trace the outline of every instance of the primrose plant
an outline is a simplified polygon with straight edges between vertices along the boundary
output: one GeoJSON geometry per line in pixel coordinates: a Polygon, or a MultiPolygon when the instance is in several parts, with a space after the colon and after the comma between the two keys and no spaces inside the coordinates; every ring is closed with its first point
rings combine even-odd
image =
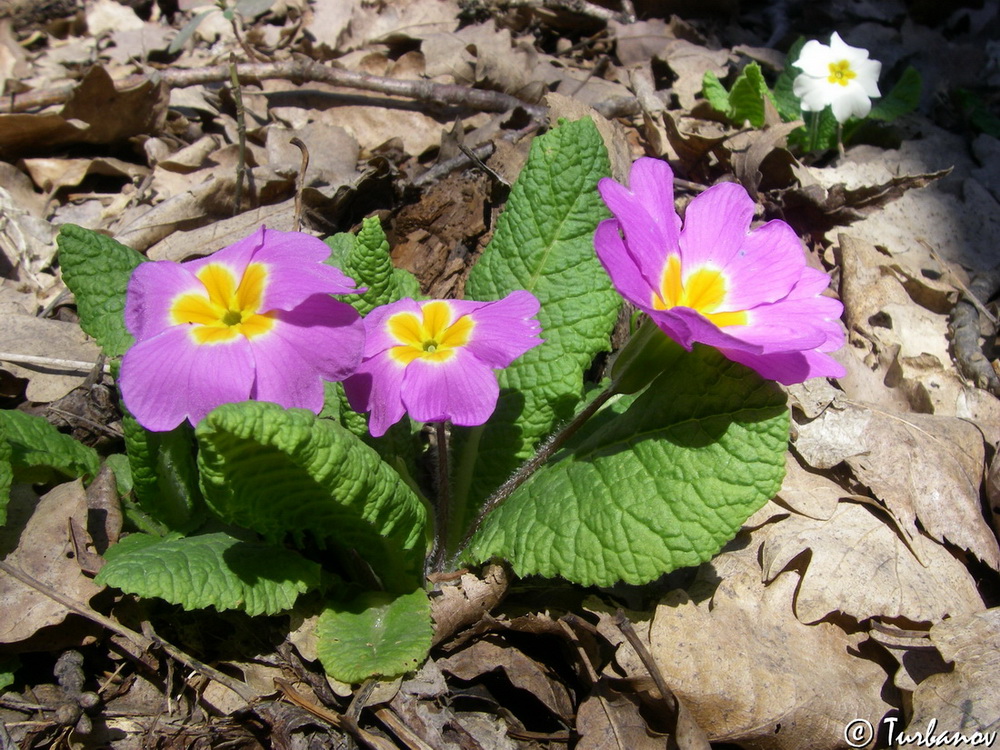
{"type": "Polygon", "coordinates": [[[158,597],[186,608],[240,609],[250,614],[319,614],[314,621],[320,661],[330,675],[349,682],[413,670],[427,655],[432,635],[426,574],[500,558],[520,574],[540,574],[586,585],[637,584],[710,559],[781,486],[789,424],[782,384],[844,373],[828,354],[843,344],[839,302],[822,294],[829,278],[807,266],[795,232],[778,220],[751,229],[755,205],[741,186],[720,184],[692,200],[682,221],[674,207],[672,171],[663,161],[640,158],[625,185],[612,181],[606,149],[592,121],[564,122],[536,140],[490,243],[470,272],[463,300],[425,300],[411,275],[392,266],[385,236],[377,219],[367,219],[358,233],[320,239],[264,228],[205,259],[155,263],[101,235],[66,225],[59,238],[63,276],[76,295],[82,325],[121,366],[116,378],[123,396],[127,455],[111,457],[134,531],[108,550],[98,582],[144,597],[158,597]],[[609,347],[624,298],[637,309],[635,332],[599,378],[588,377],[609,347]]]}
{"type": "Polygon", "coordinates": [[[870,59],[868,50],[846,44],[837,32],[832,32],[829,45],[816,40],[799,39],[787,53],[788,63],[770,88],[760,67],[755,61],[744,66],[728,90],[713,72],[706,72],[703,78],[702,94],[710,106],[738,126],[746,122],[756,129],[764,126],[768,108],[772,108],[785,123],[804,119],[805,125],[789,134],[789,145],[805,152],[823,151],[840,146],[853,137],[866,119],[890,122],[916,108],[920,101],[921,77],[915,68],[909,66],[884,98],[878,84],[882,66],[880,62],[870,59]]]}

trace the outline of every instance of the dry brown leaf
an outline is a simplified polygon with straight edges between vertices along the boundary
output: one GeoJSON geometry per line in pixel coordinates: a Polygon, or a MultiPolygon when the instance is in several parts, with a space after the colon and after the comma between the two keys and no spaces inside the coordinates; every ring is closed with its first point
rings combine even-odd
{"type": "MultiPolygon", "coordinates": [[[[78,324],[47,318],[39,318],[25,310],[23,304],[2,302],[0,308],[3,323],[0,327],[0,352],[22,355],[96,363],[100,353],[99,347],[83,333],[78,324]]],[[[30,401],[46,403],[59,399],[81,384],[87,375],[87,371],[69,371],[42,365],[20,365],[0,360],[0,366],[17,377],[28,378],[26,397],[30,401]]],[[[5,293],[4,298],[8,298],[10,293],[5,293]]]]}
{"type": "Polygon", "coordinates": [[[342,185],[351,183],[356,179],[359,148],[357,141],[343,129],[327,122],[311,122],[302,127],[294,129],[273,126],[268,129],[266,144],[269,166],[280,175],[301,178],[304,186],[337,188],[342,185]],[[291,141],[293,137],[303,141],[308,151],[309,161],[304,177],[300,177],[302,153],[291,141]]]}
{"type": "Polygon", "coordinates": [[[432,600],[432,619],[434,623],[434,644],[439,643],[462,629],[478,622],[496,606],[506,594],[509,581],[506,569],[501,565],[488,565],[484,570],[481,577],[470,574],[463,574],[456,585],[442,585],[438,594],[432,600]]]}
{"type": "Polygon", "coordinates": [[[797,617],[804,623],[814,623],[838,611],[861,621],[871,618],[903,618],[915,622],[936,622],[946,617],[981,611],[983,604],[974,579],[965,566],[941,546],[918,533],[905,541],[887,518],[859,504],[843,502],[827,521],[793,515],[766,529],[762,550],[762,566],[765,580],[770,581],[785,571],[806,551],[810,553],[808,561],[799,566],[802,576],[794,606],[797,617]],[[920,560],[914,557],[911,547],[919,554],[920,560]]]}
{"type": "Polygon", "coordinates": [[[50,150],[66,145],[79,143],[100,144],[113,143],[138,134],[160,132],[165,124],[169,94],[167,87],[160,82],[149,80],[130,89],[118,90],[108,72],[102,66],[96,65],[90,68],[74,89],[70,99],[58,114],[0,114],[0,157],[9,160],[25,152],[44,148],[50,150]]]}
{"type": "MultiPolygon", "coordinates": [[[[351,16],[346,29],[338,34],[331,47],[344,52],[374,43],[393,43],[408,40],[420,40],[432,34],[453,31],[458,27],[459,6],[454,0],[397,0],[392,3],[373,5],[366,3],[351,3],[351,16]]],[[[329,40],[333,37],[332,31],[321,31],[316,27],[320,17],[309,26],[312,32],[329,40]]],[[[342,23],[343,13],[333,13],[326,22],[342,23]]]]}
{"type": "Polygon", "coordinates": [[[148,168],[111,157],[99,157],[94,159],[80,158],[71,159],[57,158],[31,158],[22,160],[25,168],[31,176],[36,185],[48,193],[52,193],[63,187],[79,185],[88,175],[101,175],[115,177],[123,177],[133,181],[139,180],[149,173],[148,168]]]}
{"type": "Polygon", "coordinates": [[[712,72],[721,78],[726,78],[728,64],[731,57],[729,51],[724,49],[714,50],[700,44],[695,44],[685,39],[670,40],[656,56],[667,64],[676,76],[670,87],[671,93],[676,95],[683,110],[690,110],[699,102],[705,73],[712,72]]]}
{"type": "Polygon", "coordinates": [[[600,680],[593,691],[578,707],[576,719],[576,731],[580,738],[576,746],[577,750],[662,750],[666,745],[666,736],[653,732],[639,711],[639,705],[635,697],[615,691],[606,680],[600,680]]]}
{"type": "Polygon", "coordinates": [[[657,608],[650,631],[650,649],[665,679],[712,741],[733,743],[761,750],[842,749],[845,723],[853,718],[865,718],[876,724],[890,708],[891,690],[883,692],[885,673],[880,666],[857,655],[861,635],[848,635],[831,622],[807,626],[795,618],[792,607],[799,580],[794,573],[784,573],[765,586],[761,579],[755,536],[742,535],[743,548],[721,554],[702,570],[707,578],[723,577],[710,598],[696,585],[697,601],[685,591],[673,590],[657,608]]]}
{"type": "MultiPolygon", "coordinates": [[[[81,528],[86,526],[87,508],[86,494],[80,480],[58,486],[37,500],[33,494],[23,486],[15,485],[8,510],[9,517],[7,525],[0,529],[0,551],[7,562],[72,599],[84,604],[102,590],[81,572],[68,538],[68,523],[72,517],[81,528]]],[[[44,628],[62,623],[70,612],[66,607],[0,571],[0,610],[6,614],[0,620],[0,643],[11,644],[27,640],[44,628]]],[[[67,635],[72,642],[84,635],[79,629],[67,635]]]]}
{"type": "Polygon", "coordinates": [[[463,680],[469,681],[491,672],[502,671],[513,686],[529,693],[539,700],[553,715],[562,721],[569,721],[573,715],[573,706],[567,688],[559,678],[547,668],[518,649],[508,644],[501,645],[487,640],[479,640],[450,657],[438,661],[438,667],[444,672],[463,680]]]}
{"type": "Polygon", "coordinates": [[[142,29],[145,24],[131,7],[124,5],[113,0],[94,0],[87,8],[84,15],[89,33],[96,37],[115,31],[133,30],[142,29]]]}
{"type": "Polygon", "coordinates": [[[845,402],[840,408],[830,408],[812,422],[798,426],[794,444],[797,451],[812,467],[829,468],[845,460],[858,481],[886,505],[907,531],[915,531],[918,523],[933,538],[942,543],[946,541],[968,551],[995,569],[1000,565],[1000,546],[982,515],[979,495],[985,460],[982,434],[975,426],[961,419],[923,414],[896,414],[845,402]]]}
{"type": "Polygon", "coordinates": [[[822,521],[829,519],[837,509],[840,499],[848,493],[839,485],[824,475],[807,471],[790,453],[786,455],[786,474],[777,496],[784,505],[805,517],[822,521]]]}
{"type": "Polygon", "coordinates": [[[604,117],[587,105],[558,93],[551,93],[546,96],[545,102],[549,109],[550,121],[555,122],[562,118],[573,121],[589,116],[594,122],[603,139],[608,151],[613,179],[623,183],[627,183],[632,161],[624,132],[621,125],[604,117]]]}
{"type": "Polygon", "coordinates": [[[1000,607],[944,621],[933,627],[929,636],[947,662],[954,662],[954,671],[932,675],[918,685],[913,695],[913,714],[906,730],[907,734],[918,732],[926,733],[931,721],[936,720],[936,734],[959,733],[971,738],[978,732],[989,735],[986,740],[976,743],[982,746],[993,746],[1000,723],[1000,607]]]}

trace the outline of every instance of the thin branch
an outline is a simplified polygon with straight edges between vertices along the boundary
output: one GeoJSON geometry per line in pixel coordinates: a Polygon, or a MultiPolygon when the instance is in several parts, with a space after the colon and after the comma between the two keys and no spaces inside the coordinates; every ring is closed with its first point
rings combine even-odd
{"type": "Polygon", "coordinates": [[[88,606],[69,597],[5,560],[0,560],[0,569],[26,585],[62,605],[71,611],[127,639],[143,650],[148,650],[157,645],[170,656],[190,669],[203,675],[227,687],[248,703],[253,702],[258,697],[249,686],[193,658],[154,633],[148,636],[139,633],[97,612],[88,606]]]}
{"type": "MultiPolygon", "coordinates": [[[[7,352],[0,352],[0,362],[8,362],[14,364],[33,366],[54,370],[70,372],[89,372],[95,369],[97,363],[29,355],[7,352]]],[[[102,372],[111,373],[110,365],[104,364],[102,372]]]]}

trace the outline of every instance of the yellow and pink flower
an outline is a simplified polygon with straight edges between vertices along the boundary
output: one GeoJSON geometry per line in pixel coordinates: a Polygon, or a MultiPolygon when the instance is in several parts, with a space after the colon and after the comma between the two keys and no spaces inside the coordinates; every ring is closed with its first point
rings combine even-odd
{"type": "Polygon", "coordinates": [[[743,187],[734,183],[719,184],[694,198],[687,207],[683,224],[674,207],[673,172],[664,161],[643,157],[633,164],[628,188],[606,177],[599,182],[599,191],[614,217],[599,224],[594,236],[595,251],[619,292],[646,314],[671,338],[690,350],[695,342],[715,347],[728,358],[752,368],[765,377],[788,385],[819,376],[841,377],[846,371],[828,354],[844,345],[844,332],[838,320],[843,308],[839,301],[821,294],[829,284],[828,275],[807,265],[799,239],[786,222],[776,220],[750,230],[756,206],[743,187]]]}
{"type": "Polygon", "coordinates": [[[539,324],[534,318],[539,309],[539,301],[527,291],[517,291],[494,303],[453,300],[416,301],[408,298],[375,309],[365,318],[366,338],[364,358],[355,375],[343,382],[351,407],[360,412],[370,412],[369,429],[377,438],[406,414],[423,423],[449,420],[457,425],[470,426],[483,424],[495,411],[499,388],[494,370],[505,368],[527,351],[541,343],[539,324]]]}
{"type": "Polygon", "coordinates": [[[222,404],[253,399],[320,412],[324,399],[323,380],[342,380],[354,372],[361,359],[365,328],[356,310],[329,295],[359,292],[340,270],[325,264],[330,249],[319,239],[300,233],[264,229],[206,258],[181,263],[166,261],[143,263],[136,268],[127,288],[125,322],[136,342],[123,357],[119,382],[125,406],[145,428],[154,431],[171,430],[186,420],[196,425],[210,410],[222,404]]]}

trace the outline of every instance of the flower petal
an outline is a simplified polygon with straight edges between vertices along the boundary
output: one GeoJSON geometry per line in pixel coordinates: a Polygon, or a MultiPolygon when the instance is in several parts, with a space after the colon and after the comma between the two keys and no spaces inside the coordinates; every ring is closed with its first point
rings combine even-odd
{"type": "Polygon", "coordinates": [[[761,303],[772,302],[786,297],[799,281],[806,264],[799,238],[787,223],[775,220],[755,229],[744,238],[742,247],[724,269],[730,285],[720,312],[745,310],[761,303]]]}
{"type": "Polygon", "coordinates": [[[684,273],[701,264],[708,263],[723,269],[743,246],[755,211],[755,204],[743,187],[736,183],[723,183],[710,188],[692,200],[686,210],[683,227],[679,239],[681,262],[684,273]]]}
{"type": "Polygon", "coordinates": [[[860,84],[852,81],[847,87],[841,87],[842,91],[837,96],[832,98],[831,104],[834,117],[841,123],[846,122],[852,115],[863,119],[871,110],[871,101],[860,84]]]}
{"type": "Polygon", "coordinates": [[[809,40],[804,44],[796,61],[790,65],[801,70],[807,75],[814,78],[826,77],[829,73],[829,65],[833,58],[830,46],[823,44],[816,40],[809,40]]]}
{"type": "Polygon", "coordinates": [[[187,326],[176,326],[134,345],[124,355],[119,376],[119,384],[125,405],[142,426],[153,431],[169,431],[187,419],[196,424],[210,411],[221,404],[246,400],[250,395],[254,377],[253,356],[245,339],[241,336],[231,343],[208,345],[193,344],[187,326]]]}
{"type": "Polygon", "coordinates": [[[171,318],[171,305],[178,296],[189,292],[205,296],[205,287],[185,265],[171,261],[142,262],[133,272],[127,286],[125,313],[125,321],[128,331],[139,341],[158,335],[168,328],[177,324],[171,318]]]}
{"type": "Polygon", "coordinates": [[[251,341],[256,367],[256,378],[251,398],[277,403],[286,408],[305,408],[317,413],[322,409],[324,398],[323,380],[339,381],[352,374],[360,363],[364,342],[364,326],[358,313],[349,305],[321,294],[307,299],[293,310],[280,312],[271,331],[251,341]]]}
{"type": "Polygon", "coordinates": [[[317,293],[345,294],[358,292],[355,283],[339,269],[324,262],[330,255],[330,248],[318,238],[302,233],[262,229],[263,241],[259,250],[254,254],[253,261],[267,265],[271,270],[264,296],[263,305],[264,310],[289,310],[295,307],[303,300],[317,293]]]}
{"type": "Polygon", "coordinates": [[[727,358],[751,368],[763,377],[787,385],[793,385],[815,377],[843,377],[846,373],[844,367],[827,354],[809,350],[771,354],[762,356],[735,350],[720,350],[727,358]]]}
{"type": "Polygon", "coordinates": [[[401,390],[402,401],[411,417],[422,422],[450,420],[456,425],[473,426],[485,423],[494,412],[499,394],[499,388],[496,377],[491,368],[466,349],[454,349],[454,355],[447,362],[436,363],[421,359],[414,360],[406,367],[401,390]]]}
{"type": "MultiPolygon", "coordinates": [[[[641,271],[633,256],[628,250],[620,234],[618,220],[609,219],[601,222],[595,231],[594,240],[595,251],[601,263],[610,277],[615,287],[627,300],[640,307],[649,307],[655,288],[641,271]]],[[[662,266],[663,261],[661,257],[657,263],[662,266]]]]}
{"type": "Polygon", "coordinates": [[[402,418],[406,411],[401,398],[401,388],[405,367],[387,356],[378,356],[363,362],[352,376],[343,381],[345,393],[352,408],[360,413],[369,412],[369,431],[375,437],[380,437],[394,424],[402,418]]]}
{"type": "Polygon", "coordinates": [[[464,347],[481,361],[493,368],[506,368],[516,359],[529,350],[543,343],[539,336],[542,327],[534,318],[541,306],[535,295],[523,290],[513,292],[501,300],[489,302],[455,301],[450,302],[459,316],[470,315],[474,323],[471,337],[464,347]]]}
{"type": "Polygon", "coordinates": [[[366,335],[364,353],[365,358],[370,358],[400,344],[399,340],[389,332],[386,326],[386,321],[393,315],[403,312],[409,312],[421,319],[422,315],[420,304],[411,298],[405,298],[398,301],[375,308],[364,319],[366,335]]]}

